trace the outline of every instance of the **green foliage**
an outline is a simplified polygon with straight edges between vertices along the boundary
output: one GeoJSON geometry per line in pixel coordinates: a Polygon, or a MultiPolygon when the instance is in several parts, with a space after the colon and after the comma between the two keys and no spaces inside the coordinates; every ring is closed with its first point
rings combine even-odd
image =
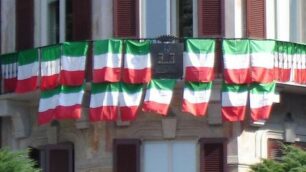
{"type": "Polygon", "coordinates": [[[301,149],[294,146],[283,146],[283,155],[282,157],[279,161],[273,160],[264,159],[261,163],[251,166],[251,170],[254,172],[306,172],[306,152],[301,149]]]}
{"type": "Polygon", "coordinates": [[[38,169],[34,168],[35,164],[35,162],[28,158],[27,153],[27,151],[13,151],[6,149],[0,149],[0,172],[42,172],[38,169]]]}

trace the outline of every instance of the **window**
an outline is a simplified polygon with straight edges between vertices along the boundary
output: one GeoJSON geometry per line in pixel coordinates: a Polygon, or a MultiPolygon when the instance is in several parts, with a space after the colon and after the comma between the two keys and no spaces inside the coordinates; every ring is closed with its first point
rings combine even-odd
{"type": "Polygon", "coordinates": [[[193,0],[179,0],[179,36],[182,37],[192,37],[193,35],[193,0]]]}
{"type": "Polygon", "coordinates": [[[49,44],[54,44],[59,42],[59,8],[59,0],[54,0],[48,3],[48,13],[49,11],[48,20],[48,32],[49,44]]]}
{"type": "Polygon", "coordinates": [[[247,9],[246,25],[247,29],[246,30],[247,34],[246,32],[247,37],[258,38],[264,38],[266,37],[265,18],[265,0],[247,0],[247,6],[246,11],[247,9]]]}

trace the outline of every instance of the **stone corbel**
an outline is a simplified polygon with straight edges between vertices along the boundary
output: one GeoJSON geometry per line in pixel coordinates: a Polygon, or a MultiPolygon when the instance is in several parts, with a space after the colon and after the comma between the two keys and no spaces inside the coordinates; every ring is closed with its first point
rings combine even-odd
{"type": "Polygon", "coordinates": [[[162,128],[163,138],[168,139],[174,139],[176,136],[177,120],[177,119],[173,117],[170,117],[162,119],[162,128]]]}

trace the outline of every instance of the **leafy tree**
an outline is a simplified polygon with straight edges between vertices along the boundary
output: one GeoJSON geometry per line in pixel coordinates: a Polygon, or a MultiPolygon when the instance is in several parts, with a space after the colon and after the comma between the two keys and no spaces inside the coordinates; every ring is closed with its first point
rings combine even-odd
{"type": "Polygon", "coordinates": [[[306,172],[306,152],[303,150],[297,147],[291,145],[289,146],[283,146],[283,155],[280,160],[276,160],[264,159],[261,163],[251,166],[251,170],[254,172],[306,172]]]}
{"type": "Polygon", "coordinates": [[[35,168],[35,162],[29,158],[28,157],[27,153],[29,152],[27,151],[13,151],[6,149],[0,149],[0,172],[41,172],[41,170],[35,168]]]}

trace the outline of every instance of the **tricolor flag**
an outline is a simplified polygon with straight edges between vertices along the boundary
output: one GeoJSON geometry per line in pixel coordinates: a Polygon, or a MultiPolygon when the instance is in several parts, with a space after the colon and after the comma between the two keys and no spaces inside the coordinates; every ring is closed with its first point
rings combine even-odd
{"type": "Polygon", "coordinates": [[[174,79],[154,79],[148,84],[144,101],[142,110],[144,111],[151,112],[155,112],[163,115],[167,115],[168,109],[172,98],[173,90],[174,87],[176,82],[174,79]]]}
{"type": "Polygon", "coordinates": [[[226,83],[231,84],[246,84],[251,82],[250,67],[250,41],[248,40],[223,40],[222,47],[223,45],[223,49],[224,55],[223,53],[224,63],[224,79],[226,83]]]}
{"type": "Polygon", "coordinates": [[[18,57],[18,68],[17,81],[16,92],[19,93],[23,93],[31,91],[33,91],[37,88],[38,74],[39,69],[38,54],[38,49],[29,49],[31,50],[27,50],[19,52],[18,57]]]}
{"type": "Polygon", "coordinates": [[[292,43],[282,42],[277,42],[276,47],[277,55],[274,56],[274,74],[275,80],[282,82],[286,82],[290,81],[291,70],[293,63],[293,56],[292,51],[293,53],[293,48],[292,43]]]}
{"type": "Polygon", "coordinates": [[[9,53],[11,54],[6,54],[1,56],[1,59],[2,77],[4,92],[14,92],[16,87],[17,81],[17,65],[18,53],[9,53]]]}
{"type": "Polygon", "coordinates": [[[247,102],[248,94],[248,87],[249,86],[245,85],[227,84],[223,83],[222,88],[222,110],[221,108],[222,113],[223,121],[231,121],[231,122],[244,120],[247,102]]]}
{"type": "Polygon", "coordinates": [[[187,81],[198,82],[209,82],[213,80],[214,78],[214,70],[215,48],[215,40],[209,39],[187,39],[185,44],[186,50],[186,52],[184,52],[184,56],[183,58],[184,62],[185,74],[185,80],[187,81]]]}
{"type": "Polygon", "coordinates": [[[294,66],[294,82],[298,83],[299,84],[305,84],[306,82],[306,47],[305,45],[301,45],[295,44],[294,55],[293,53],[295,65],[294,66]]]}
{"type": "Polygon", "coordinates": [[[123,81],[127,83],[148,83],[151,79],[151,65],[150,46],[150,42],[148,41],[138,42],[130,40],[126,41],[126,51],[124,60],[123,77],[123,81]]]}
{"type": "Polygon", "coordinates": [[[38,124],[40,124],[40,125],[48,123],[55,119],[56,115],[56,109],[59,103],[60,86],[53,89],[46,90],[41,92],[40,96],[38,120],[38,124]]]}
{"type": "Polygon", "coordinates": [[[90,108],[90,112],[89,117],[90,121],[94,122],[97,121],[113,121],[117,120],[118,115],[119,95],[120,87],[120,83],[116,82],[118,83],[92,83],[91,93],[90,108]]]}
{"type": "Polygon", "coordinates": [[[251,85],[250,94],[250,98],[251,116],[253,121],[264,120],[268,119],[270,114],[274,98],[275,92],[275,83],[261,84],[257,84],[257,83],[251,85]]]}
{"type": "Polygon", "coordinates": [[[276,46],[275,41],[267,40],[250,40],[250,46],[251,54],[250,52],[251,62],[251,74],[252,82],[263,83],[269,83],[273,81],[274,81],[274,56],[276,55],[275,50],[276,46]]]}
{"type": "Polygon", "coordinates": [[[137,112],[140,105],[143,91],[143,85],[141,84],[135,84],[121,83],[121,87],[119,95],[119,100],[121,119],[123,121],[128,121],[135,120],[136,118],[137,112]]]}
{"type": "Polygon", "coordinates": [[[56,114],[55,118],[58,120],[67,119],[80,119],[81,117],[81,108],[83,100],[85,85],[86,84],[79,86],[61,86],[59,97],[59,101],[58,105],[56,109],[56,114]]]}
{"type": "Polygon", "coordinates": [[[183,96],[182,109],[183,112],[188,112],[196,116],[204,116],[206,113],[211,94],[212,86],[212,82],[205,83],[199,82],[185,82],[184,92],[183,96]]]}
{"type": "Polygon", "coordinates": [[[87,42],[65,42],[63,45],[63,53],[61,59],[61,65],[60,80],[62,85],[71,86],[79,86],[83,84],[85,76],[85,68],[86,58],[88,47],[88,46],[87,42]]]}
{"type": "Polygon", "coordinates": [[[41,51],[41,82],[40,86],[41,90],[45,90],[54,88],[58,86],[59,84],[60,63],[61,52],[61,48],[60,45],[53,45],[55,46],[50,46],[42,48],[41,51]]]}
{"type": "Polygon", "coordinates": [[[120,80],[122,61],[122,42],[121,40],[117,40],[113,39],[115,40],[107,40],[95,41],[93,45],[94,49],[93,54],[94,52],[93,63],[93,81],[94,83],[105,82],[119,82],[120,80]]]}

